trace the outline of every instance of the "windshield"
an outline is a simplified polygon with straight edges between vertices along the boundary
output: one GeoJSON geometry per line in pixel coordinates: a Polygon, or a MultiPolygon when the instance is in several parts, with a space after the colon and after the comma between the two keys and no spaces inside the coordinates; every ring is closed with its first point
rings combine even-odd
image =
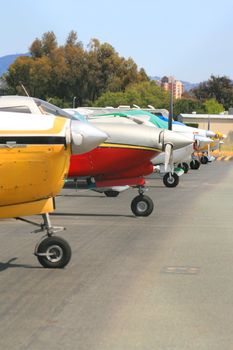
{"type": "Polygon", "coordinates": [[[76,119],[72,115],[66,112],[60,108],[54,105],[36,98],[33,98],[34,101],[40,110],[42,114],[46,114],[50,115],[61,116],[70,119],[76,119]]]}

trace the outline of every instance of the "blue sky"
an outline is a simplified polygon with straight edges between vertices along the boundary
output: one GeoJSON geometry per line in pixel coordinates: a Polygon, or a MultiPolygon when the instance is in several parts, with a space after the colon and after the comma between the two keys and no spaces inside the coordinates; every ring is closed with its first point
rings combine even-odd
{"type": "Polygon", "coordinates": [[[139,67],[143,67],[149,75],[155,76],[173,75],[178,79],[194,82],[199,82],[208,79],[211,74],[218,75],[226,75],[233,79],[233,47],[232,43],[233,33],[232,19],[233,11],[233,0],[141,0],[7,0],[3,0],[0,5],[1,13],[0,57],[9,54],[27,52],[30,45],[36,37],[40,38],[45,31],[54,31],[59,44],[63,44],[69,32],[74,29],[86,48],[91,38],[97,38],[102,42],[109,42],[121,56],[132,57],[139,67]]]}

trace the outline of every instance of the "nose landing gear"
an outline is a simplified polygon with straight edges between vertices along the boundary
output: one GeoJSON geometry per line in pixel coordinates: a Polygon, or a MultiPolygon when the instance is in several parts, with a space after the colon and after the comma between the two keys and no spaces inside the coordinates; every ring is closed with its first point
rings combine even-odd
{"type": "Polygon", "coordinates": [[[65,229],[62,227],[53,227],[50,222],[49,215],[48,213],[42,215],[43,221],[42,225],[35,222],[19,217],[15,218],[17,219],[35,226],[39,226],[40,228],[32,232],[35,233],[42,232],[46,231],[46,235],[39,241],[35,248],[34,253],[40,263],[43,267],[50,268],[64,268],[69,262],[71,258],[71,250],[70,246],[67,241],[62,238],[57,236],[53,236],[53,233],[58,232],[65,229]]]}

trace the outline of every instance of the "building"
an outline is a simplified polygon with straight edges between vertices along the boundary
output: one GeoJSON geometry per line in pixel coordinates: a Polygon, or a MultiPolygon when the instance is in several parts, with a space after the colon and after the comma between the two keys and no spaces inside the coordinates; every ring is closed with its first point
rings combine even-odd
{"type": "Polygon", "coordinates": [[[173,93],[173,98],[176,99],[180,99],[184,91],[184,86],[182,82],[177,80],[173,77],[172,76],[168,77],[164,76],[161,80],[161,87],[162,87],[167,91],[172,91],[173,93]]]}

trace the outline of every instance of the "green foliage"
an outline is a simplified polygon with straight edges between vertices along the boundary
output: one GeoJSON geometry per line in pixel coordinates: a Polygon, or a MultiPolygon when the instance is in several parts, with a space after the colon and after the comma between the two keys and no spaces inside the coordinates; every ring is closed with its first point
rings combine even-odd
{"type": "Polygon", "coordinates": [[[22,93],[21,82],[25,86],[30,95],[42,98],[48,96],[58,98],[61,103],[71,102],[75,96],[78,105],[92,104],[103,94],[107,92],[122,92],[131,84],[149,80],[144,70],[139,71],[136,64],[131,58],[127,59],[121,57],[110,44],[106,43],[101,44],[96,38],[91,40],[86,51],[83,47],[82,42],[78,41],[77,32],[71,31],[68,36],[64,46],[58,46],[55,34],[51,32],[44,33],[41,39],[36,38],[30,46],[31,57],[20,57],[10,66],[6,75],[6,79],[10,93],[22,93]]]}
{"type": "Polygon", "coordinates": [[[61,108],[72,108],[72,104],[69,102],[65,101],[60,98],[56,97],[46,97],[45,100],[52,104],[61,108]]]}
{"type": "MultiPolygon", "coordinates": [[[[60,106],[64,107],[72,105],[73,98],[76,97],[76,105],[114,106],[135,104],[145,108],[150,104],[158,108],[169,108],[169,95],[153,81],[150,81],[143,68],[139,70],[133,59],[121,57],[109,43],[102,43],[97,39],[93,37],[86,50],[74,30],[69,33],[64,46],[58,46],[55,33],[51,31],[43,34],[41,39],[37,38],[33,41],[30,47],[31,57],[18,57],[10,67],[4,77],[8,87],[7,93],[14,94],[24,94],[22,83],[26,88],[29,94],[44,99],[48,96],[60,106]]],[[[195,111],[199,113],[218,113],[233,106],[233,82],[225,76],[217,77],[212,75],[210,79],[202,83],[188,95],[184,95],[182,99],[174,100],[174,116],[184,113],[191,113],[195,111]]]]}
{"type": "Polygon", "coordinates": [[[134,84],[129,85],[124,92],[118,92],[112,93],[108,92],[103,94],[100,98],[98,98],[94,105],[97,106],[108,106],[117,107],[120,105],[131,105],[135,104],[143,108],[147,108],[149,103],[157,108],[168,108],[169,104],[169,96],[167,92],[160,87],[153,81],[147,82],[141,82],[134,84]]]}
{"type": "Polygon", "coordinates": [[[175,117],[182,113],[191,113],[194,111],[198,113],[205,113],[205,109],[202,103],[199,101],[195,99],[189,98],[181,98],[183,99],[178,99],[174,101],[173,113],[175,117]]]}
{"type": "Polygon", "coordinates": [[[224,106],[216,101],[216,99],[212,98],[213,99],[206,100],[204,103],[204,105],[206,113],[211,114],[219,114],[224,111],[224,106]]]}
{"type": "Polygon", "coordinates": [[[221,77],[212,75],[210,79],[207,81],[200,83],[198,87],[192,91],[196,98],[203,102],[208,99],[216,99],[217,102],[223,105],[225,109],[228,109],[233,106],[233,83],[228,77],[224,76],[221,77]]]}

